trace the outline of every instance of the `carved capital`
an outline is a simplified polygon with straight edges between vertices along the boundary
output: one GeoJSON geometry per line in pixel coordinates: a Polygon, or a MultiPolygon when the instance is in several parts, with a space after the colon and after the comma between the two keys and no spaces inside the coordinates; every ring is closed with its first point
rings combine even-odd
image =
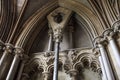
{"type": "Polygon", "coordinates": [[[9,43],[5,43],[5,51],[9,53],[12,53],[14,49],[14,46],[13,45],[9,43]]]}
{"type": "Polygon", "coordinates": [[[56,30],[55,28],[54,35],[54,40],[57,42],[61,42],[63,37],[63,30],[61,28],[57,28],[56,30]]]}
{"type": "Polygon", "coordinates": [[[22,54],[24,52],[23,48],[19,47],[15,47],[15,50],[14,50],[16,54],[22,54]]]}
{"type": "Polygon", "coordinates": [[[96,58],[97,56],[97,59],[100,55],[100,49],[98,48],[93,48],[93,52],[96,58]]]}
{"type": "Polygon", "coordinates": [[[101,45],[105,45],[107,43],[105,39],[106,38],[104,38],[101,36],[97,37],[94,39],[94,46],[99,47],[101,47],[101,45]]]}
{"type": "Polygon", "coordinates": [[[118,20],[114,22],[112,26],[112,27],[114,30],[114,32],[120,32],[120,20],[118,20]]]}
{"type": "Polygon", "coordinates": [[[115,32],[113,32],[113,29],[108,29],[104,31],[103,34],[104,38],[108,40],[110,40],[114,38],[115,34],[115,32]]]}
{"type": "Polygon", "coordinates": [[[62,37],[63,31],[67,23],[68,22],[71,15],[72,11],[69,10],[61,7],[58,8],[51,13],[47,16],[49,23],[50,26],[48,27],[51,27],[53,31],[54,35],[54,38],[56,42],[58,42],[62,41],[62,37]]]}
{"type": "Polygon", "coordinates": [[[53,33],[52,29],[50,28],[48,32],[48,33],[50,37],[53,33]]]}
{"type": "Polygon", "coordinates": [[[18,56],[22,58],[23,56],[23,52],[24,52],[23,48],[19,47],[15,47],[14,51],[15,55],[20,55],[18,56]]]}

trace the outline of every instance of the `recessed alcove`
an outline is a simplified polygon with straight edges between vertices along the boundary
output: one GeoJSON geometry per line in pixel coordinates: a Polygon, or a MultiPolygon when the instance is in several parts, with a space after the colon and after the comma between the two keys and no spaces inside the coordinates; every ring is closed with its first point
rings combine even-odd
{"type": "MultiPolygon", "coordinates": [[[[85,47],[89,48],[93,47],[92,42],[92,38],[91,38],[89,33],[88,32],[86,28],[87,27],[87,23],[79,16],[76,14],[74,14],[71,19],[72,19],[74,23],[72,24],[75,24],[71,27],[73,27],[73,32],[71,33],[69,32],[70,27],[69,25],[69,21],[68,24],[65,28],[63,36],[63,39],[60,45],[60,51],[76,48],[87,48],[85,47]],[[72,40],[73,42],[72,41],[73,47],[71,48],[70,46],[71,42],[70,44],[70,34],[73,34],[72,35],[72,40]]],[[[43,27],[43,30],[41,30],[35,40],[30,50],[30,53],[43,52],[47,51],[49,39],[49,33],[48,35],[49,28],[47,23],[46,26],[43,27]]],[[[53,47],[53,52],[54,50],[54,46],[53,47]]],[[[54,44],[54,42],[52,43],[54,44]]]]}

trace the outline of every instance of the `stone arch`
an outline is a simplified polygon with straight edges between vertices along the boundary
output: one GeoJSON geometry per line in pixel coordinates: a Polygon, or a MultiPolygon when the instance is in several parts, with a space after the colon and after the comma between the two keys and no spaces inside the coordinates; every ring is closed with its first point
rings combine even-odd
{"type": "Polygon", "coordinates": [[[85,67],[90,68],[94,71],[97,72],[99,72],[100,67],[99,62],[95,56],[90,53],[83,53],[79,54],[77,58],[77,62],[74,64],[75,68],[76,68],[78,64],[78,68],[80,63],[81,65],[81,66],[85,67]]]}
{"type": "MultiPolygon", "coordinates": [[[[83,18],[87,23],[89,25],[88,28],[89,31],[91,35],[93,35],[94,38],[99,35],[102,31],[103,29],[98,19],[91,10],[90,10],[83,5],[84,4],[79,3],[79,5],[78,6],[78,2],[72,0],[68,0],[67,2],[67,0],[63,1],[61,0],[59,3],[60,6],[63,7],[71,9],[73,11],[83,18]],[[66,4],[64,3],[70,4],[66,6],[67,5],[62,5],[64,4],[66,4]],[[72,4],[73,3],[75,4],[72,4]],[[70,6],[71,5],[73,6],[70,6]]],[[[53,10],[58,6],[57,1],[53,1],[55,0],[52,1],[42,8],[42,11],[41,9],[36,12],[33,16],[29,18],[23,26],[25,26],[25,27],[18,39],[16,43],[16,46],[22,47],[24,48],[27,43],[28,40],[32,34],[33,31],[36,31],[36,26],[35,26],[38,22],[41,23],[43,19],[44,19],[47,14],[53,10]]],[[[40,29],[43,27],[39,27],[39,32],[40,30],[40,29]]]]}

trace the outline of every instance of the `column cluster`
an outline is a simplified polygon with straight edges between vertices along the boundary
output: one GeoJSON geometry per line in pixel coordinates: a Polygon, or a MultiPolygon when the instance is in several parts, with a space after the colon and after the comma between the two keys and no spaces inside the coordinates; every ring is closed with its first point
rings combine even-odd
{"type": "Polygon", "coordinates": [[[113,28],[108,29],[104,31],[102,35],[94,39],[95,45],[95,46],[99,48],[100,52],[99,60],[101,64],[102,71],[104,79],[102,80],[117,80],[115,79],[119,80],[120,78],[120,56],[119,45],[117,41],[117,39],[120,33],[119,32],[119,28],[120,26],[117,24],[116,26],[116,22],[113,26],[113,28]]]}
{"type": "Polygon", "coordinates": [[[0,60],[0,80],[6,80],[4,79],[9,80],[13,80],[15,76],[16,72],[17,71],[20,60],[22,59],[24,50],[20,47],[14,47],[12,44],[8,43],[3,43],[1,40],[0,43],[1,41],[0,48],[1,53],[0,54],[2,54],[0,60]]]}
{"type": "Polygon", "coordinates": [[[99,58],[102,70],[106,70],[104,71],[103,72],[104,76],[103,74],[104,79],[102,80],[106,79],[104,80],[115,80],[112,72],[112,68],[111,68],[108,56],[107,52],[105,48],[105,42],[104,38],[100,37],[97,37],[95,40],[95,44],[99,47],[100,51],[101,54],[100,54],[99,58]]]}

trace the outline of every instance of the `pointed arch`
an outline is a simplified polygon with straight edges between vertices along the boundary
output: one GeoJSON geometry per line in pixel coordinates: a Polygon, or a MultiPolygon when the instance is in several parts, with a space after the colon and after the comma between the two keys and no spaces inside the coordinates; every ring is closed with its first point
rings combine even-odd
{"type": "MultiPolygon", "coordinates": [[[[92,37],[94,38],[99,35],[103,32],[103,27],[100,22],[98,18],[91,10],[81,3],[73,0],[60,0],[59,2],[59,6],[64,7],[70,9],[80,16],[81,17],[82,17],[84,21],[85,21],[87,25],[87,29],[90,35],[94,36],[92,37]],[[64,5],[65,4],[67,5],[64,5]]],[[[38,31],[39,32],[42,28],[44,26],[40,26],[38,27],[40,28],[36,28],[39,26],[36,26],[38,23],[41,24],[44,22],[42,21],[46,21],[46,15],[56,8],[58,7],[58,2],[55,0],[53,0],[50,2],[42,8],[39,10],[28,19],[23,26],[25,27],[23,31],[22,30],[20,37],[19,35],[18,39],[16,43],[16,46],[22,47],[24,48],[28,41],[28,40],[34,31],[38,31]]],[[[39,33],[35,34],[36,35],[39,33]]]]}

